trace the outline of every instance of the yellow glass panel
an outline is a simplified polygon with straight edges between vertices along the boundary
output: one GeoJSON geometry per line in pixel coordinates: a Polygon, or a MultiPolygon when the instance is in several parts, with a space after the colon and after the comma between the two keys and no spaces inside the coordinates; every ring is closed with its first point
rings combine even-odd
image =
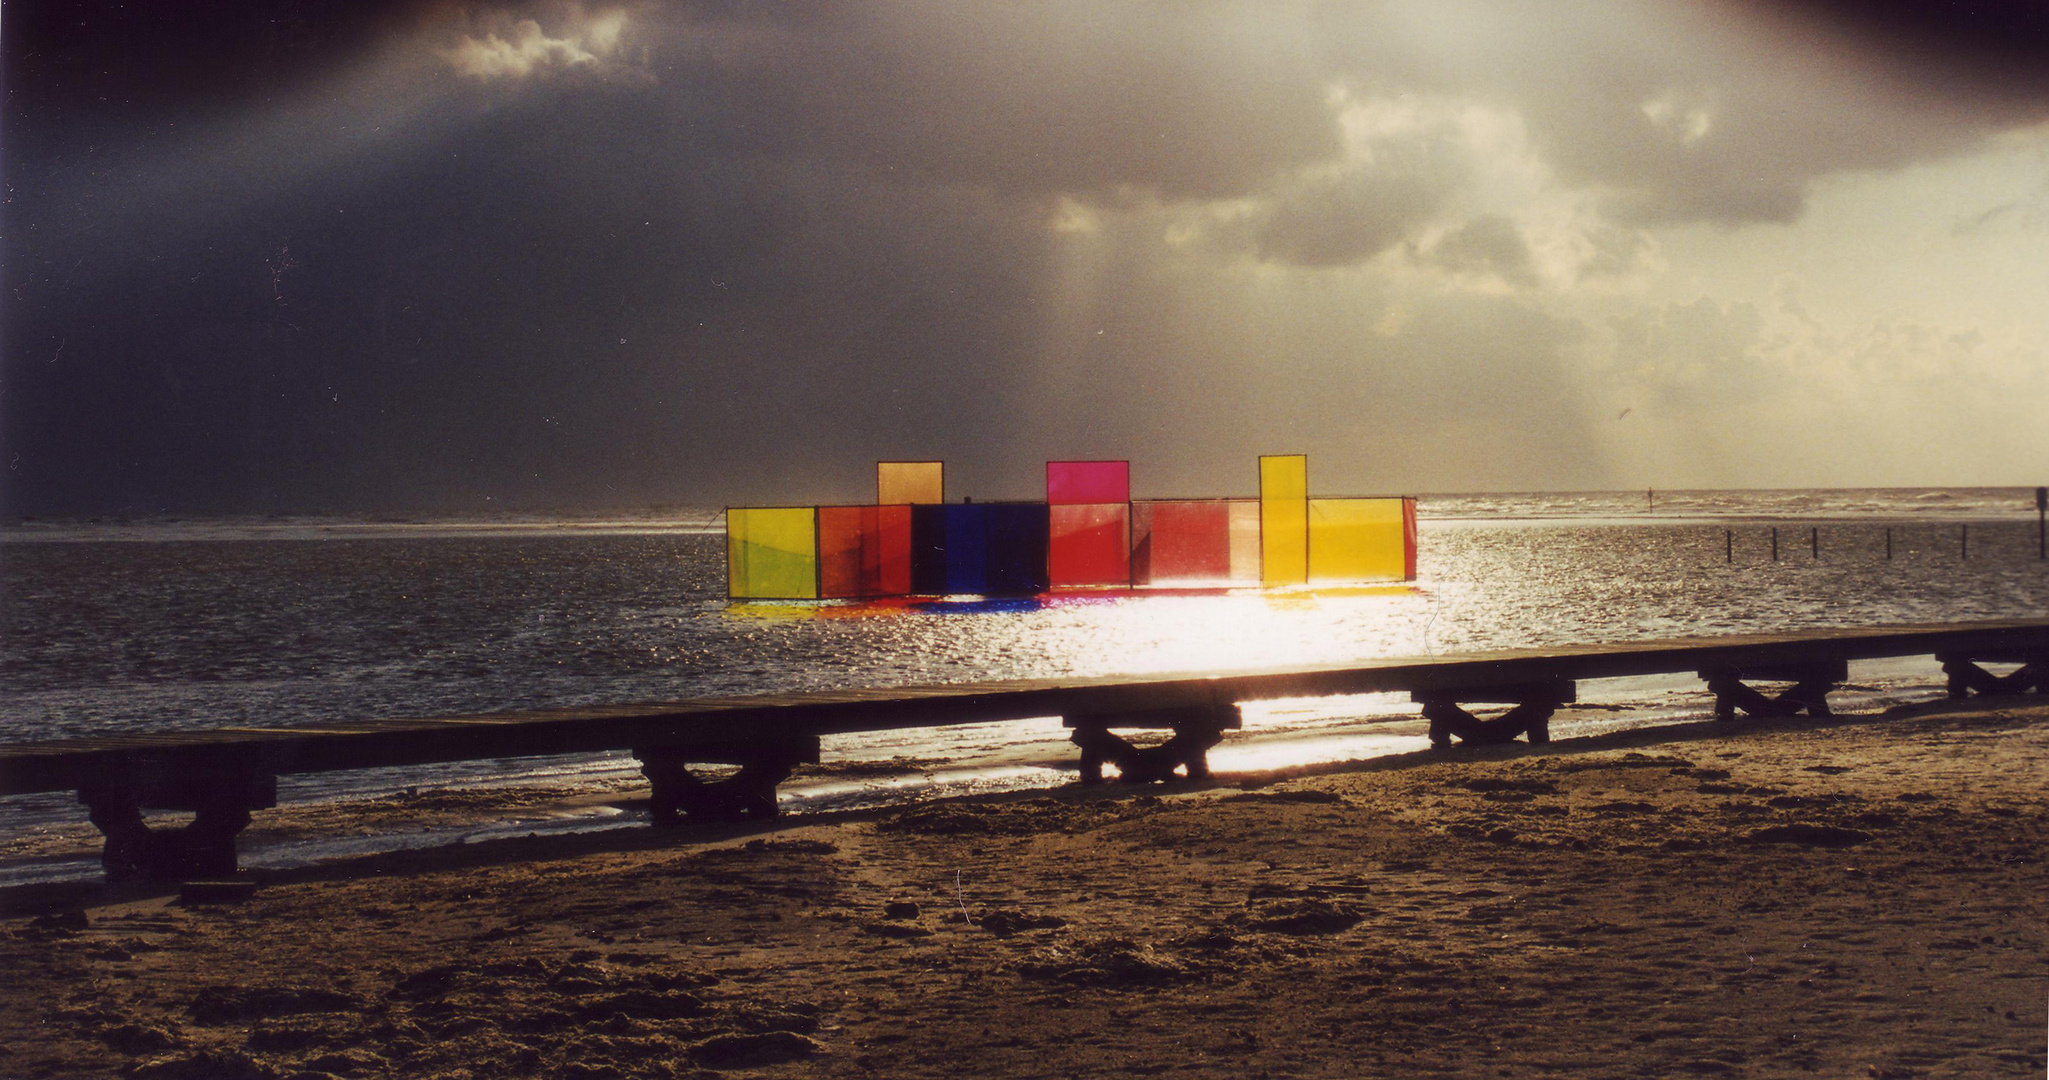
{"type": "Polygon", "coordinates": [[[944,502],[943,463],[935,461],[921,462],[879,462],[877,467],[878,487],[877,503],[881,505],[920,504],[938,504],[944,502]]]}
{"type": "Polygon", "coordinates": [[[1261,583],[1271,586],[1305,583],[1308,579],[1308,532],[1306,455],[1260,456],[1261,583]]]}
{"type": "Polygon", "coordinates": [[[818,597],[815,507],[796,508],[734,508],[727,511],[727,538],[729,569],[729,596],[736,598],[811,599],[818,597]]]}
{"type": "Polygon", "coordinates": [[[1383,579],[1400,580],[1406,578],[1407,552],[1404,500],[1399,498],[1308,499],[1309,537],[1309,579],[1314,582],[1349,582],[1383,579]]]}

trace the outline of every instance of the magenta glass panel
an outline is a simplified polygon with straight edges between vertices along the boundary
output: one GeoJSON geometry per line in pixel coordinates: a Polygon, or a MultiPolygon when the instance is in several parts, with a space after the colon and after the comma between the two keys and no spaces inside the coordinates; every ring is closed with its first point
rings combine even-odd
{"type": "Polygon", "coordinates": [[[1047,502],[1054,505],[1071,504],[1101,504],[1124,503],[1129,501],[1129,463],[1124,461],[1047,462],[1047,502]]]}

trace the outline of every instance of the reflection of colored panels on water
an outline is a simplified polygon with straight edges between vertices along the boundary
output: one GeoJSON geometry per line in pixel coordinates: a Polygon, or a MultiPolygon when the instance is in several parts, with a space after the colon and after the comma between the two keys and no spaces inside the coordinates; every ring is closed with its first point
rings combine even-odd
{"type": "Polygon", "coordinates": [[[1400,579],[1413,576],[1413,502],[1403,498],[1308,499],[1309,535],[1309,577],[1312,583],[1400,579]]]}
{"type": "Polygon", "coordinates": [[[1309,551],[1306,460],[1304,455],[1260,456],[1261,558],[1261,581],[1269,586],[1305,583],[1309,576],[1309,551]]]}
{"type": "Polygon", "coordinates": [[[1046,463],[1047,502],[1054,505],[1073,504],[1121,504],[1130,501],[1129,464],[1125,461],[1068,461],[1046,463]]]}
{"type": "MultiPolygon", "coordinates": [[[[1329,605],[1422,595],[1416,586],[1403,583],[1295,587],[1275,590],[1221,586],[1170,586],[1135,589],[1090,589],[1073,592],[1055,591],[1013,596],[975,595],[944,597],[897,597],[804,601],[757,600],[731,605],[724,610],[728,617],[768,621],[859,620],[913,616],[961,616],[1012,615],[1072,609],[1109,608],[1135,601],[1154,603],[1199,600],[1238,603],[1253,602],[1275,611],[1312,611],[1329,605]]],[[[1184,612],[1184,608],[1162,608],[1162,612],[1184,612]]]]}
{"type": "Polygon", "coordinates": [[[1109,504],[1060,504],[1049,507],[1048,580],[1052,587],[1129,586],[1132,580],[1130,506],[1121,502],[1109,504]]]}
{"type": "Polygon", "coordinates": [[[935,461],[916,462],[879,462],[877,466],[877,503],[882,505],[939,504],[944,503],[943,463],[935,461]]]}
{"type": "Polygon", "coordinates": [[[912,507],[912,592],[929,595],[1034,593],[1047,587],[1046,570],[1048,516],[1046,504],[996,503],[912,507]]]}
{"type": "Polygon", "coordinates": [[[786,508],[735,508],[727,510],[727,544],[729,595],[736,598],[804,599],[818,596],[816,512],[812,507],[786,508]]]}
{"type": "Polygon", "coordinates": [[[875,597],[901,595],[911,592],[912,507],[896,506],[831,506],[818,508],[819,595],[831,598],[875,597]]]}

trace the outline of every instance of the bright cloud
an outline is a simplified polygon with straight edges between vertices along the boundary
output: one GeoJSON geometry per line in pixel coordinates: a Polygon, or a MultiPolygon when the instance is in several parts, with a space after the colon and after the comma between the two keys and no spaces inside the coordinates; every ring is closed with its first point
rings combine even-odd
{"type": "Polygon", "coordinates": [[[523,78],[548,68],[594,67],[618,52],[627,23],[626,12],[616,9],[593,14],[577,6],[567,10],[552,33],[535,18],[518,18],[502,13],[475,20],[483,24],[478,30],[465,34],[456,45],[439,53],[457,73],[478,79],[523,78]]]}

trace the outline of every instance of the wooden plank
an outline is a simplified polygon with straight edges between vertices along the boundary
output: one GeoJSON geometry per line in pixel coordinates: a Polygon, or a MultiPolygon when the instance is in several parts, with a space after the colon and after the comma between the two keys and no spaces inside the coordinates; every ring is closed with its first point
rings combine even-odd
{"type": "Polygon", "coordinates": [[[1061,716],[1139,713],[1270,699],[1384,692],[1398,693],[1682,672],[1701,672],[1943,653],[1998,655],[2049,649],[2049,620],[2011,620],[1971,624],[1844,629],[1495,651],[1434,658],[1388,658],[1343,665],[1133,677],[1119,676],[842,689],[536,710],[440,718],[369,718],[310,727],[253,727],[104,735],[0,746],[0,795],[65,790],[138,768],[292,773],[657,747],[744,746],[757,740],[1061,716]]]}

